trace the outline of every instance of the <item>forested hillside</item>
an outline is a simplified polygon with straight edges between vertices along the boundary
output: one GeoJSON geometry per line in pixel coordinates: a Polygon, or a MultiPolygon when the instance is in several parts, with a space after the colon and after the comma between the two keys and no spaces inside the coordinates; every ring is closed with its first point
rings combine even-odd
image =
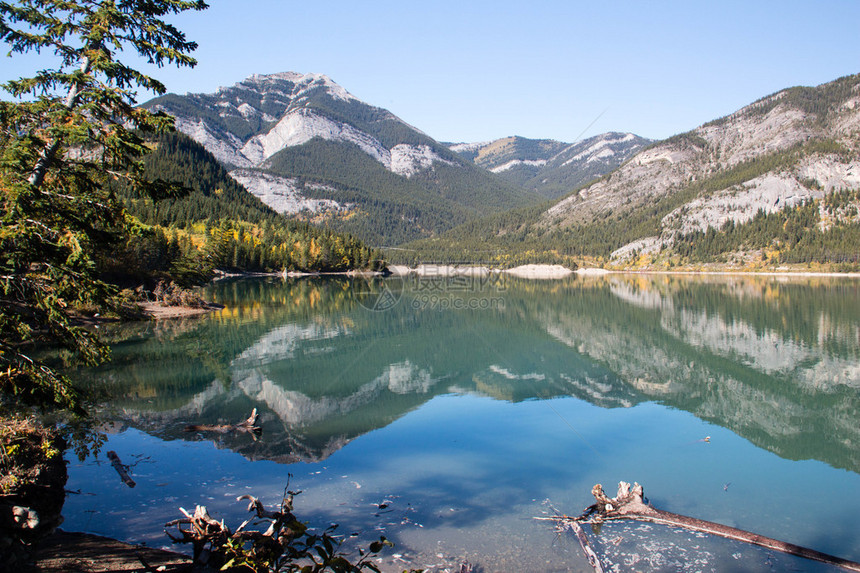
{"type": "Polygon", "coordinates": [[[467,261],[506,266],[527,262],[675,267],[713,263],[755,267],[805,263],[843,268],[858,263],[852,238],[860,221],[855,190],[860,189],[860,81],[853,75],[821,86],[791,88],[759,100],[733,114],[646,147],[648,141],[629,133],[607,133],[575,144],[513,137],[482,144],[455,144],[448,149],[385,110],[362,103],[325,76],[287,73],[253,77],[215,94],[162,97],[148,105],[177,114],[177,124],[203,145],[193,149],[184,143],[176,159],[161,160],[173,144],[163,141],[147,168],[169,171],[172,160],[195,166],[206,149],[214,152],[221,164],[199,169],[199,192],[165,207],[137,198],[133,207],[144,221],[170,229],[167,241],[210,243],[221,220],[247,221],[228,246],[213,251],[220,265],[237,268],[332,268],[367,264],[364,254],[355,258],[328,233],[305,248],[286,248],[287,240],[255,220],[280,220],[274,213],[255,218],[262,206],[241,192],[226,170],[235,168],[234,175],[296,221],[309,222],[362,239],[374,247],[390,247],[385,259],[392,262],[467,261]],[[538,193],[562,199],[541,204],[538,193]]]}
{"type": "Polygon", "coordinates": [[[119,190],[129,212],[140,221],[139,231],[128,243],[124,256],[116,256],[111,266],[117,274],[124,268],[137,268],[138,273],[166,272],[191,280],[209,275],[213,269],[266,272],[287,270],[310,271],[340,271],[375,267],[378,263],[378,254],[354,237],[318,228],[307,222],[289,220],[273,211],[236,182],[208,151],[185,135],[174,132],[164,134],[152,142],[153,151],[145,158],[145,176],[154,180],[178,184],[186,189],[185,193],[157,201],[136,195],[125,189],[119,190]]]}
{"type": "Polygon", "coordinates": [[[303,182],[303,194],[310,198],[336,200],[345,209],[318,214],[306,212],[298,213],[298,217],[324,222],[333,229],[354,234],[375,245],[395,245],[417,238],[436,235],[456,225],[485,213],[502,210],[526,202],[512,200],[513,192],[506,198],[499,196],[499,189],[506,185],[492,180],[475,169],[464,173],[459,165],[436,164],[433,170],[420,171],[408,178],[395,174],[355,146],[316,138],[302,145],[282,150],[268,160],[264,167],[271,173],[293,177],[303,182]],[[465,195],[461,189],[469,189],[465,195]],[[451,184],[456,177],[457,185],[451,184]]]}

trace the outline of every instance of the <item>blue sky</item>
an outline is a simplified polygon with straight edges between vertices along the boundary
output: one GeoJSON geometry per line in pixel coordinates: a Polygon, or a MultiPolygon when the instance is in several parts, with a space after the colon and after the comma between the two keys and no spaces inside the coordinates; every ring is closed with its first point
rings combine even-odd
{"type": "MultiPolygon", "coordinates": [[[[386,108],[440,141],[483,141],[511,135],[572,141],[607,131],[630,131],[651,138],[665,138],[729,113],[765,95],[793,85],[815,85],[860,71],[860,4],[857,0],[676,2],[482,1],[362,1],[211,0],[208,11],[186,14],[173,20],[199,46],[195,70],[160,69],[154,72],[173,93],[208,92],[240,81],[251,74],[287,71],[324,73],[365,102],[386,108]]],[[[28,73],[32,60],[2,60],[1,79],[28,73]]]]}

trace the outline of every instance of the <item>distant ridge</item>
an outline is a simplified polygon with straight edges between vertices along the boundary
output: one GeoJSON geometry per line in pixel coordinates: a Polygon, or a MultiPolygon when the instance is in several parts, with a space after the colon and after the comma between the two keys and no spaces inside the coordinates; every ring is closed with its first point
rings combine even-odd
{"type": "Polygon", "coordinates": [[[576,143],[567,143],[546,139],[529,139],[516,136],[483,143],[471,143],[448,144],[450,149],[508,181],[537,192],[548,198],[559,198],[572,190],[615,169],[652,141],[630,133],[611,132],[592,137],[576,143]]]}

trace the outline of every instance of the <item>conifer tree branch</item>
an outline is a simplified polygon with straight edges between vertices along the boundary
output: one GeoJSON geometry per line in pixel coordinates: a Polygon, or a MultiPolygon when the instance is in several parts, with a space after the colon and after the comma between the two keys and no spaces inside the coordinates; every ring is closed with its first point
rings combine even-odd
{"type": "Polygon", "coordinates": [[[126,245],[132,235],[131,221],[115,193],[115,181],[125,181],[136,189],[159,192],[164,185],[146,180],[141,169],[141,157],[149,151],[141,137],[132,131],[156,132],[173,127],[169,117],[137,108],[135,89],[165,92],[164,84],[123,62],[124,55],[136,54],[156,65],[192,66],[197,62],[188,54],[197,47],[162,17],[208,7],[201,0],[0,0],[0,38],[13,54],[50,52],[60,60],[56,70],[43,70],[0,86],[16,100],[0,102],[0,250],[4,255],[0,261],[0,362],[11,366],[0,372],[0,391],[45,406],[80,409],[80,397],[69,379],[30,355],[20,354],[20,349],[34,338],[72,350],[82,363],[95,364],[107,359],[107,348],[96,335],[74,326],[75,313],[85,307],[116,310],[115,287],[106,282],[104,264],[115,245],[126,245]]]}

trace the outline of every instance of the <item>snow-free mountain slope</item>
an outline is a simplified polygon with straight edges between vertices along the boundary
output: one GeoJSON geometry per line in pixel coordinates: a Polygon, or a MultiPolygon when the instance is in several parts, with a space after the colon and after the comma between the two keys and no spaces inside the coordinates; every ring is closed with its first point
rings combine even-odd
{"type": "Polygon", "coordinates": [[[835,191],[859,189],[860,178],[860,76],[849,76],[815,88],[790,88],[764,98],[730,115],[654,145],[642,151],[610,175],[560,201],[541,217],[540,227],[559,228],[590,223],[611,217],[637,217],[640,210],[661,206],[654,214],[660,217],[653,236],[640,237],[632,247],[636,251],[658,249],[672,244],[676,235],[722,227],[728,222],[739,224],[749,221],[759,212],[770,213],[824,198],[835,191]]]}
{"type": "MultiPolygon", "coordinates": [[[[586,259],[664,268],[679,265],[712,263],[753,268],[773,267],[786,264],[823,264],[829,269],[860,268],[860,75],[852,75],[815,87],[795,87],[767,96],[725,117],[641,149],[619,167],[596,180],[574,190],[548,207],[530,207],[492,215],[453,229],[437,241],[409,245],[421,256],[445,257],[463,253],[491,253],[493,260],[558,262],[575,265],[586,259]]],[[[591,155],[579,151],[557,159],[562,163],[608,155],[605,143],[585,141],[591,155]]],[[[474,161],[488,144],[453,146],[474,161]]],[[[500,155],[500,167],[512,159],[500,155]]]]}

